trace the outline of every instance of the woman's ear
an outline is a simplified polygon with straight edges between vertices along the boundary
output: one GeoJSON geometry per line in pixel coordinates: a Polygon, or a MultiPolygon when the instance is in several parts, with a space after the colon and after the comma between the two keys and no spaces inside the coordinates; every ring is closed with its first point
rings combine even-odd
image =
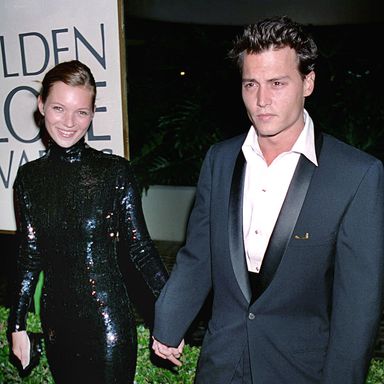
{"type": "Polygon", "coordinates": [[[37,100],[38,106],[39,111],[42,116],[44,116],[44,105],[42,101],[41,96],[39,95],[37,100]]]}

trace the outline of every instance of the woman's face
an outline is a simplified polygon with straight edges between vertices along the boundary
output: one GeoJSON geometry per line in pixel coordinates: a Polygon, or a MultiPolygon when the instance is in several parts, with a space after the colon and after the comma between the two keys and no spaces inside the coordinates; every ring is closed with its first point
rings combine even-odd
{"type": "Polygon", "coordinates": [[[38,100],[38,106],[40,113],[44,116],[45,126],[51,138],[60,146],[64,148],[68,148],[75,144],[84,136],[88,129],[94,115],[94,105],[92,104],[93,96],[92,90],[83,86],[71,86],[59,81],[52,85],[47,98],[44,104],[39,96],[38,100]]]}

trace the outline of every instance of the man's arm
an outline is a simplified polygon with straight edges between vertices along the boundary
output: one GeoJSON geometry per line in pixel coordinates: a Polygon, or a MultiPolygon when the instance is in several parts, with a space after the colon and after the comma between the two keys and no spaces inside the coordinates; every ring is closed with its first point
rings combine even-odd
{"type": "Polygon", "coordinates": [[[164,345],[177,348],[183,338],[185,333],[202,306],[211,288],[210,224],[211,173],[211,150],[209,150],[203,163],[197,187],[195,203],[189,221],[185,246],[179,251],[169,279],[162,290],[160,295],[156,302],[153,336],[164,345]]]}
{"type": "Polygon", "coordinates": [[[334,272],[333,297],[329,346],[323,373],[322,384],[333,384],[337,383],[354,384],[364,384],[366,377],[382,313],[384,265],[384,197],[383,167],[381,161],[376,161],[369,168],[362,179],[357,191],[346,212],[341,223],[337,240],[334,272]]]}

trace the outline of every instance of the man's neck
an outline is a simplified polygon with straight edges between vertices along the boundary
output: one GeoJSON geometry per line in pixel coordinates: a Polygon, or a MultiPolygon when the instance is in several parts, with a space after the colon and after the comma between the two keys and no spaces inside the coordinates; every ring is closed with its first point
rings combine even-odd
{"type": "Polygon", "coordinates": [[[258,140],[261,151],[268,166],[282,153],[290,151],[295,143],[300,134],[300,132],[295,136],[287,138],[269,137],[259,137],[258,140]]]}

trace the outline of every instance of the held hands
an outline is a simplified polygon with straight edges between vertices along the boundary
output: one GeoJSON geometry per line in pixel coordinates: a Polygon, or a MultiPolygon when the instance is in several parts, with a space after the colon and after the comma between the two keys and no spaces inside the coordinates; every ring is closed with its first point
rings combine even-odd
{"type": "Polygon", "coordinates": [[[30,361],[30,341],[26,331],[20,331],[18,332],[13,332],[12,335],[12,351],[15,356],[19,359],[23,368],[27,367],[30,361]]]}
{"type": "Polygon", "coordinates": [[[163,344],[157,340],[152,336],[153,341],[152,348],[156,355],[164,359],[167,359],[175,365],[180,367],[182,364],[179,359],[180,359],[183,349],[185,343],[184,342],[184,338],[181,342],[177,348],[167,346],[167,345],[163,344]]]}

